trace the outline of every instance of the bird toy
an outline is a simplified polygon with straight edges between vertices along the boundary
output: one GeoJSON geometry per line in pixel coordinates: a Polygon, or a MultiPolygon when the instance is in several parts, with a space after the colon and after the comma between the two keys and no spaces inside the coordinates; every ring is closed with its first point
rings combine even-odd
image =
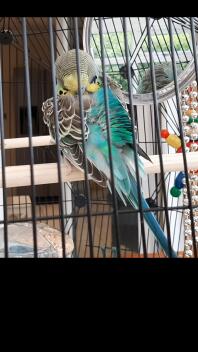
{"type": "MultiPolygon", "coordinates": [[[[184,138],[185,148],[185,152],[194,152],[198,151],[198,99],[197,82],[193,80],[192,84],[185,88],[181,95],[181,99],[182,121],[184,138]]],[[[189,258],[193,256],[193,252],[192,247],[193,246],[191,224],[190,213],[190,209],[185,209],[184,212],[184,257],[189,258]]],[[[173,197],[179,197],[182,193],[181,189],[183,189],[183,204],[187,207],[189,203],[186,185],[186,176],[184,172],[180,172],[177,176],[175,180],[174,185],[171,189],[170,192],[173,197]]],[[[190,190],[192,198],[192,205],[198,206],[198,170],[189,170],[188,174],[189,180],[190,190]]],[[[181,140],[177,135],[171,134],[166,130],[162,130],[160,136],[166,140],[167,144],[175,148],[177,153],[182,153],[181,140]]],[[[193,209],[193,218],[195,227],[196,243],[198,243],[198,207],[193,209]]]]}

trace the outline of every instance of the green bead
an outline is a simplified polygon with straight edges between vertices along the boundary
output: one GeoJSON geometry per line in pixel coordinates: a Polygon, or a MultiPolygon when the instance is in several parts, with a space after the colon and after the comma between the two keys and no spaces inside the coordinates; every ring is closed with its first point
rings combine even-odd
{"type": "Polygon", "coordinates": [[[173,197],[179,197],[181,194],[181,190],[174,186],[174,187],[171,188],[170,193],[173,197]]]}
{"type": "Polygon", "coordinates": [[[187,123],[188,124],[192,124],[190,123],[194,122],[198,123],[198,118],[193,119],[192,117],[189,117],[189,119],[187,123]]]}
{"type": "Polygon", "coordinates": [[[190,117],[188,121],[188,124],[192,123],[194,121],[192,117],[190,117]]]}

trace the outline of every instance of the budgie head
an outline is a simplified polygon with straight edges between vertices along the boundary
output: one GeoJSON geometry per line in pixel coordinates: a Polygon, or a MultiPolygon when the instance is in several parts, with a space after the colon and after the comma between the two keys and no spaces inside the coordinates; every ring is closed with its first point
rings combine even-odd
{"type": "MultiPolygon", "coordinates": [[[[72,49],[65,53],[65,52],[57,58],[56,63],[56,74],[58,82],[57,88],[58,90],[58,94],[60,95],[64,94],[65,96],[68,92],[73,95],[78,94],[78,80],[77,69],[76,54],[76,50],[72,49]]],[[[90,55],[83,50],[79,50],[80,71],[81,89],[82,94],[89,93],[93,93],[97,91],[99,87],[97,80],[99,73],[96,65],[94,61],[90,55]]]]}

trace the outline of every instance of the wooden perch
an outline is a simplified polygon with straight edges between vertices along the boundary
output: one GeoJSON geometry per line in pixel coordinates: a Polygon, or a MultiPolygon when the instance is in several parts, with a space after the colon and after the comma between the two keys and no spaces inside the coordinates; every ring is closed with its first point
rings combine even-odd
{"type": "MultiPolygon", "coordinates": [[[[7,149],[13,149],[24,148],[28,148],[29,146],[29,138],[25,137],[23,138],[18,138],[4,139],[4,148],[7,149]]],[[[52,145],[54,144],[50,136],[48,135],[44,136],[32,137],[32,143],[33,147],[41,146],[45,146],[52,145]]]]}
{"type": "MultiPolygon", "coordinates": [[[[18,187],[27,186],[31,185],[30,172],[30,165],[24,165],[20,166],[12,166],[6,167],[6,188],[14,187],[18,187]]],[[[35,185],[47,184],[58,183],[57,163],[46,163],[44,164],[34,164],[34,171],[35,185]]],[[[184,170],[183,163],[183,159],[182,154],[163,154],[164,170],[165,172],[174,171],[180,171],[184,170]]],[[[80,181],[84,180],[84,173],[80,171],[66,163],[61,163],[62,181],[65,182],[71,182],[80,181]]],[[[157,155],[149,156],[153,162],[153,164],[146,160],[144,160],[145,170],[146,174],[160,173],[160,169],[159,156],[157,155]]],[[[189,169],[198,169],[198,153],[192,152],[187,154],[187,161],[189,169]]],[[[0,172],[0,187],[2,187],[2,172],[0,172]]]]}
{"type": "MultiPolygon", "coordinates": [[[[23,165],[21,166],[9,166],[5,168],[6,176],[6,188],[27,186],[31,185],[30,170],[30,165],[23,165]]],[[[34,164],[34,173],[35,185],[50,184],[59,182],[58,181],[57,163],[47,163],[43,164],[34,164]]],[[[183,161],[183,157],[181,153],[176,153],[174,154],[164,154],[163,157],[164,172],[179,171],[184,171],[183,161]]],[[[63,182],[69,182],[82,181],[84,178],[84,173],[71,166],[65,162],[61,165],[62,179],[63,182]]],[[[29,140],[26,136],[25,138],[5,139],[4,144],[5,149],[25,148],[29,147],[29,140]]],[[[150,163],[148,160],[142,159],[145,167],[145,172],[148,174],[161,173],[160,164],[158,155],[149,156],[154,163],[150,163]]],[[[32,137],[32,147],[53,145],[54,144],[49,135],[45,136],[32,137]]],[[[198,152],[191,152],[186,154],[187,159],[188,169],[198,169],[198,152]]],[[[0,170],[0,187],[2,187],[2,170],[0,170]]]]}

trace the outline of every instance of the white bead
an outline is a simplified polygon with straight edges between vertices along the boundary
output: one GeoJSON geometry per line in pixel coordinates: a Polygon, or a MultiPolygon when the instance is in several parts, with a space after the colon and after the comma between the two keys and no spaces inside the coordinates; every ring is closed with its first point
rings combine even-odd
{"type": "Polygon", "coordinates": [[[196,181],[198,180],[198,175],[194,174],[192,174],[191,176],[190,174],[190,179],[196,181]]]}
{"type": "Polygon", "coordinates": [[[190,246],[192,246],[193,243],[192,240],[188,240],[186,243],[190,246]]]}
{"type": "Polygon", "coordinates": [[[196,118],[198,115],[198,113],[194,110],[193,112],[192,110],[191,116],[192,118],[196,118]]]}
{"type": "Polygon", "coordinates": [[[186,153],[188,153],[190,150],[190,148],[188,147],[185,148],[186,153]]]}
{"type": "Polygon", "coordinates": [[[198,202],[198,195],[193,195],[192,198],[193,201],[198,202]]]}
{"type": "Polygon", "coordinates": [[[190,139],[188,136],[184,136],[184,142],[187,143],[191,140],[190,139]]]}
{"type": "Polygon", "coordinates": [[[194,98],[198,97],[197,96],[197,92],[196,91],[192,91],[191,93],[190,91],[190,96],[194,98]]]}
{"type": "Polygon", "coordinates": [[[190,136],[192,140],[197,140],[198,138],[198,134],[196,133],[191,133],[190,136]]]}
{"type": "Polygon", "coordinates": [[[190,225],[191,224],[191,220],[190,219],[187,219],[183,222],[187,225],[190,225]]]}
{"type": "Polygon", "coordinates": [[[191,250],[187,250],[186,253],[186,255],[191,256],[192,256],[193,252],[191,250]]]}
{"type": "Polygon", "coordinates": [[[183,127],[184,132],[188,133],[190,130],[190,126],[187,125],[183,127]]]}
{"type": "Polygon", "coordinates": [[[181,106],[183,111],[188,111],[189,110],[189,106],[186,104],[184,104],[181,106]]]}
{"type": "Polygon", "coordinates": [[[189,99],[189,95],[187,94],[182,94],[182,99],[187,100],[189,99]]]}
{"type": "Polygon", "coordinates": [[[198,145],[196,143],[192,143],[190,146],[190,147],[192,151],[196,151],[198,149],[198,145]]]}
{"type": "Polygon", "coordinates": [[[195,81],[194,80],[191,84],[192,87],[197,87],[197,82],[195,81]]]}
{"type": "Polygon", "coordinates": [[[183,122],[186,123],[189,121],[189,116],[185,115],[183,115],[182,118],[183,122]]]}
{"type": "Polygon", "coordinates": [[[192,101],[194,102],[191,102],[191,106],[193,109],[197,107],[197,105],[198,105],[196,101],[192,101]]]}
{"type": "Polygon", "coordinates": [[[191,235],[192,233],[191,229],[185,229],[185,235],[191,235]]]}
{"type": "Polygon", "coordinates": [[[198,242],[198,236],[195,237],[196,242],[198,242]]]}
{"type": "Polygon", "coordinates": [[[193,129],[198,127],[198,124],[196,122],[192,122],[190,125],[193,129]]]}
{"type": "Polygon", "coordinates": [[[198,185],[192,185],[191,188],[193,191],[198,191],[198,185]]]}

